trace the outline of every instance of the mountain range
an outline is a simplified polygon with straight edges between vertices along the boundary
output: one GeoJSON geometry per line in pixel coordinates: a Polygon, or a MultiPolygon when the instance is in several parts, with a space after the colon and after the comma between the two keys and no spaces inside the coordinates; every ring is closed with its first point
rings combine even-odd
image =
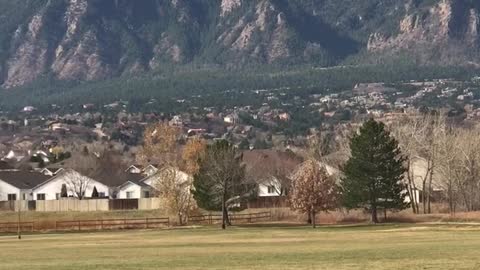
{"type": "Polygon", "coordinates": [[[18,1],[0,0],[0,84],[5,88],[11,88],[29,83],[43,76],[50,76],[60,80],[88,81],[159,70],[173,66],[242,68],[251,65],[289,66],[299,64],[326,66],[406,60],[419,64],[461,65],[467,64],[476,66],[480,61],[480,1],[472,0],[24,0],[18,1]]]}

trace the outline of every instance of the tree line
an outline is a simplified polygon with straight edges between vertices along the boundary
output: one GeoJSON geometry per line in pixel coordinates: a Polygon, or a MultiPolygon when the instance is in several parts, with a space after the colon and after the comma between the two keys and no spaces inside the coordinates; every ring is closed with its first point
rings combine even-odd
{"type": "Polygon", "coordinates": [[[312,135],[302,159],[298,161],[296,154],[286,152],[282,159],[272,162],[254,161],[254,166],[247,166],[244,156],[245,152],[227,141],[221,140],[210,143],[198,138],[192,138],[180,146],[180,129],[165,123],[157,123],[147,128],[144,134],[143,144],[136,156],[139,164],[158,164],[161,172],[155,185],[167,209],[178,217],[179,224],[185,224],[189,216],[202,210],[222,212],[222,228],[230,225],[229,212],[243,209],[246,201],[258,197],[258,187],[266,178],[275,179],[276,183],[270,182],[277,190],[278,196],[287,196],[292,209],[308,216],[314,227],[319,213],[342,209],[362,209],[371,214],[371,222],[378,223],[382,214],[387,218],[387,213],[411,208],[415,214],[431,213],[435,192],[441,191],[441,198],[447,201],[451,212],[460,211],[474,211],[480,209],[480,156],[479,129],[473,126],[460,126],[440,112],[430,112],[426,114],[405,115],[391,122],[369,119],[358,128],[348,127],[346,131],[336,130],[330,133],[321,133],[312,135]],[[329,171],[329,164],[338,164],[338,172],[329,171]],[[332,159],[332,152],[338,158],[332,159]]]}
{"type": "Polygon", "coordinates": [[[132,112],[156,112],[175,113],[187,111],[191,107],[219,107],[217,108],[262,104],[251,90],[264,89],[273,89],[289,87],[294,95],[334,92],[349,90],[358,83],[380,82],[391,83],[414,80],[427,80],[449,78],[460,80],[468,80],[475,76],[477,70],[462,67],[419,66],[407,64],[383,65],[349,66],[323,69],[310,66],[295,66],[291,69],[266,66],[259,66],[248,69],[230,70],[211,69],[197,70],[183,70],[175,69],[166,71],[149,73],[139,76],[127,76],[103,81],[87,82],[59,81],[54,78],[46,76],[28,85],[13,89],[0,89],[0,111],[17,111],[26,106],[36,106],[40,111],[51,112],[53,103],[67,111],[71,110],[78,111],[81,105],[89,103],[100,105],[108,104],[120,100],[129,101],[128,110],[132,112]],[[179,104],[172,102],[178,99],[185,99],[192,103],[179,104]]]}
{"type": "MultiPolygon", "coordinates": [[[[282,189],[288,189],[289,198],[292,208],[300,212],[308,214],[314,227],[317,213],[344,207],[351,209],[362,208],[371,212],[373,222],[378,222],[378,210],[402,210],[409,206],[405,199],[407,192],[403,180],[405,171],[404,160],[397,142],[382,123],[369,119],[350,141],[351,156],[346,163],[341,177],[328,173],[320,155],[310,154],[305,160],[293,173],[285,171],[276,170],[278,179],[282,182],[282,189]]],[[[148,128],[145,133],[144,144],[138,156],[145,164],[154,162],[159,163],[163,171],[158,180],[159,197],[163,199],[167,208],[178,216],[180,224],[184,224],[189,214],[199,208],[210,211],[222,211],[222,229],[230,225],[229,212],[242,207],[242,202],[257,197],[258,179],[249,176],[243,158],[243,153],[228,141],[222,140],[209,144],[199,139],[191,139],[181,151],[176,144],[178,133],[175,127],[162,123],[148,128]],[[184,170],[193,177],[180,178],[178,169],[184,170]]]]}

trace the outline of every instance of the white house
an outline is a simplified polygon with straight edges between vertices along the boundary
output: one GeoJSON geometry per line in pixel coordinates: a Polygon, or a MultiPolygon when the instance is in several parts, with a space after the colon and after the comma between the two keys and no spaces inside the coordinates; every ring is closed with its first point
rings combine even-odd
{"type": "Polygon", "coordinates": [[[39,172],[45,175],[50,176],[54,176],[58,174],[63,171],[65,170],[62,168],[44,168],[39,171],[39,172]]]}
{"type": "MultiPolygon", "coordinates": [[[[276,197],[285,195],[285,189],[277,178],[273,177],[269,177],[269,178],[258,181],[258,194],[257,192],[258,197],[276,197]]],[[[324,167],[329,176],[334,176],[340,174],[339,170],[329,165],[323,163],[319,163],[319,165],[324,167]]],[[[302,165],[300,165],[297,169],[292,172],[292,175],[296,173],[300,169],[302,165]]]]}
{"type": "Polygon", "coordinates": [[[179,183],[183,183],[191,179],[191,176],[184,172],[180,170],[175,168],[174,170],[166,169],[162,169],[158,170],[155,174],[148,176],[144,179],[141,182],[150,186],[154,188],[156,187],[158,182],[161,181],[162,178],[167,177],[172,174],[175,174],[176,182],[179,183]]]}
{"type": "Polygon", "coordinates": [[[33,200],[57,200],[61,198],[62,185],[66,187],[68,197],[78,197],[78,193],[84,193],[84,197],[88,198],[92,197],[93,190],[96,188],[100,198],[110,197],[110,188],[104,184],[70,169],[67,169],[38,185],[32,189],[33,200]]]}
{"type": "Polygon", "coordinates": [[[10,150],[4,158],[6,160],[14,160],[18,162],[22,160],[26,157],[26,153],[21,151],[18,151],[10,150]]]}
{"type": "Polygon", "coordinates": [[[143,169],[143,167],[139,165],[132,165],[128,167],[125,171],[125,172],[133,174],[138,174],[142,173],[143,169]]]}
{"type": "Polygon", "coordinates": [[[37,172],[30,172],[14,170],[5,170],[0,172],[0,201],[27,200],[33,200],[33,190],[35,187],[48,180],[50,177],[37,172]]]}
{"type": "Polygon", "coordinates": [[[228,124],[235,124],[237,123],[239,119],[238,114],[234,113],[232,114],[230,114],[224,117],[224,122],[228,124]]]}
{"type": "Polygon", "coordinates": [[[269,178],[271,179],[263,180],[262,182],[258,183],[258,197],[274,197],[281,196],[282,194],[282,186],[280,182],[277,178],[273,177],[269,178]]]}
{"type": "Polygon", "coordinates": [[[156,166],[149,164],[151,165],[149,165],[143,169],[143,174],[147,176],[151,176],[157,173],[158,172],[158,168],[156,166]]]}
{"type": "Polygon", "coordinates": [[[120,199],[132,199],[145,198],[149,198],[152,196],[153,188],[149,185],[145,183],[131,180],[129,180],[119,187],[117,193],[117,198],[120,199]]]}
{"type": "Polygon", "coordinates": [[[143,174],[147,176],[150,176],[155,174],[159,170],[153,165],[151,164],[145,167],[144,167],[140,165],[132,165],[128,167],[125,171],[126,173],[135,174],[143,174]]]}
{"type": "MultiPolygon", "coordinates": [[[[96,189],[99,198],[116,198],[123,199],[130,198],[135,199],[151,197],[155,189],[152,187],[162,174],[146,177],[142,174],[138,174],[122,173],[114,175],[110,173],[102,173],[94,177],[87,177],[72,169],[62,169],[61,171],[52,176],[53,172],[51,170],[33,171],[5,170],[0,170],[0,201],[17,200],[59,200],[62,196],[62,189],[67,190],[67,197],[79,198],[79,193],[84,193],[83,198],[91,198],[95,189],[96,189]]],[[[186,174],[179,173],[179,179],[186,179],[186,174]]]]}

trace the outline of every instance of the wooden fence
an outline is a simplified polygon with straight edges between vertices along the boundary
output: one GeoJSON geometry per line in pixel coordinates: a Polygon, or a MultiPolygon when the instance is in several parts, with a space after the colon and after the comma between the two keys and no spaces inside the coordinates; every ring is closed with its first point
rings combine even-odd
{"type": "MultiPolygon", "coordinates": [[[[41,221],[37,222],[20,222],[20,228],[22,232],[62,231],[89,231],[112,230],[141,229],[155,229],[167,227],[171,226],[169,217],[160,217],[158,218],[135,218],[87,220],[77,220],[59,221],[43,223],[41,221]]],[[[267,222],[272,220],[271,212],[258,212],[260,213],[236,214],[230,214],[229,217],[233,223],[250,223],[267,222]]],[[[218,214],[206,214],[208,215],[190,216],[188,220],[188,224],[206,224],[210,225],[222,223],[222,215],[218,214]]],[[[0,233],[13,233],[18,231],[18,222],[9,222],[7,223],[0,223],[0,233]]]]}
{"type": "MultiPolygon", "coordinates": [[[[0,232],[9,233],[17,232],[18,231],[19,223],[17,222],[9,222],[5,223],[0,223],[0,232]]],[[[21,232],[34,232],[34,222],[20,222],[20,228],[21,232]]]]}
{"type": "Polygon", "coordinates": [[[162,208],[162,202],[160,198],[125,199],[91,199],[79,200],[67,198],[69,199],[37,201],[8,201],[0,202],[0,211],[18,211],[18,207],[20,206],[22,211],[53,212],[88,212],[107,211],[130,210],[154,210],[162,208]]]}
{"type": "Polygon", "coordinates": [[[117,199],[115,200],[108,200],[109,210],[134,210],[138,209],[139,202],[139,199],[117,199]]]}
{"type": "MultiPolygon", "coordinates": [[[[122,219],[87,220],[57,221],[50,223],[46,226],[40,222],[21,222],[20,225],[21,232],[31,232],[54,231],[88,231],[111,230],[142,229],[156,229],[170,226],[170,221],[168,217],[162,218],[122,219]]],[[[9,222],[7,223],[0,223],[0,233],[14,233],[18,231],[18,222],[9,222]]]]}
{"type": "Polygon", "coordinates": [[[128,219],[113,219],[91,220],[55,221],[55,231],[80,231],[85,230],[89,231],[98,230],[114,230],[137,229],[151,229],[165,227],[170,227],[170,222],[169,218],[156,218],[128,219]]]}
{"type": "Polygon", "coordinates": [[[251,209],[266,208],[285,208],[290,207],[290,205],[287,197],[279,197],[276,196],[272,197],[262,197],[256,198],[247,202],[247,208],[251,209]]]}
{"type": "MultiPolygon", "coordinates": [[[[252,223],[271,221],[272,217],[271,212],[261,212],[259,213],[237,214],[229,214],[229,218],[231,222],[252,223]]],[[[187,219],[189,224],[217,224],[222,222],[222,214],[206,214],[208,215],[191,216],[187,219]]]]}

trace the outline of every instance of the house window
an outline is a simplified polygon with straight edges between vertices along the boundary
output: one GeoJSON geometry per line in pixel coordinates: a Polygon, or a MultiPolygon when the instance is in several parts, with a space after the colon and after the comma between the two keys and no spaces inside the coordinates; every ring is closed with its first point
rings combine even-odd
{"type": "Polygon", "coordinates": [[[8,201],[16,201],[17,197],[17,194],[8,194],[8,201]]]}
{"type": "Polygon", "coordinates": [[[127,192],[126,193],[126,198],[128,199],[132,199],[133,197],[133,191],[129,191],[127,192]]]}
{"type": "Polygon", "coordinates": [[[99,198],[105,198],[106,197],[105,192],[100,192],[99,194],[99,198]]]}
{"type": "Polygon", "coordinates": [[[273,194],[276,193],[276,189],[275,186],[271,185],[269,186],[268,187],[268,192],[269,194],[273,194]]]}
{"type": "Polygon", "coordinates": [[[144,191],[144,196],[142,197],[146,198],[150,198],[150,192],[148,191],[144,191]]]}
{"type": "Polygon", "coordinates": [[[56,193],[55,197],[56,195],[56,200],[59,200],[61,196],[60,197],[60,193],[56,193]]]}
{"type": "Polygon", "coordinates": [[[39,201],[44,200],[45,200],[45,194],[37,194],[37,200],[41,200],[39,201]]]}
{"type": "Polygon", "coordinates": [[[25,193],[23,194],[22,195],[23,200],[26,200],[27,199],[27,195],[25,193]]]}

